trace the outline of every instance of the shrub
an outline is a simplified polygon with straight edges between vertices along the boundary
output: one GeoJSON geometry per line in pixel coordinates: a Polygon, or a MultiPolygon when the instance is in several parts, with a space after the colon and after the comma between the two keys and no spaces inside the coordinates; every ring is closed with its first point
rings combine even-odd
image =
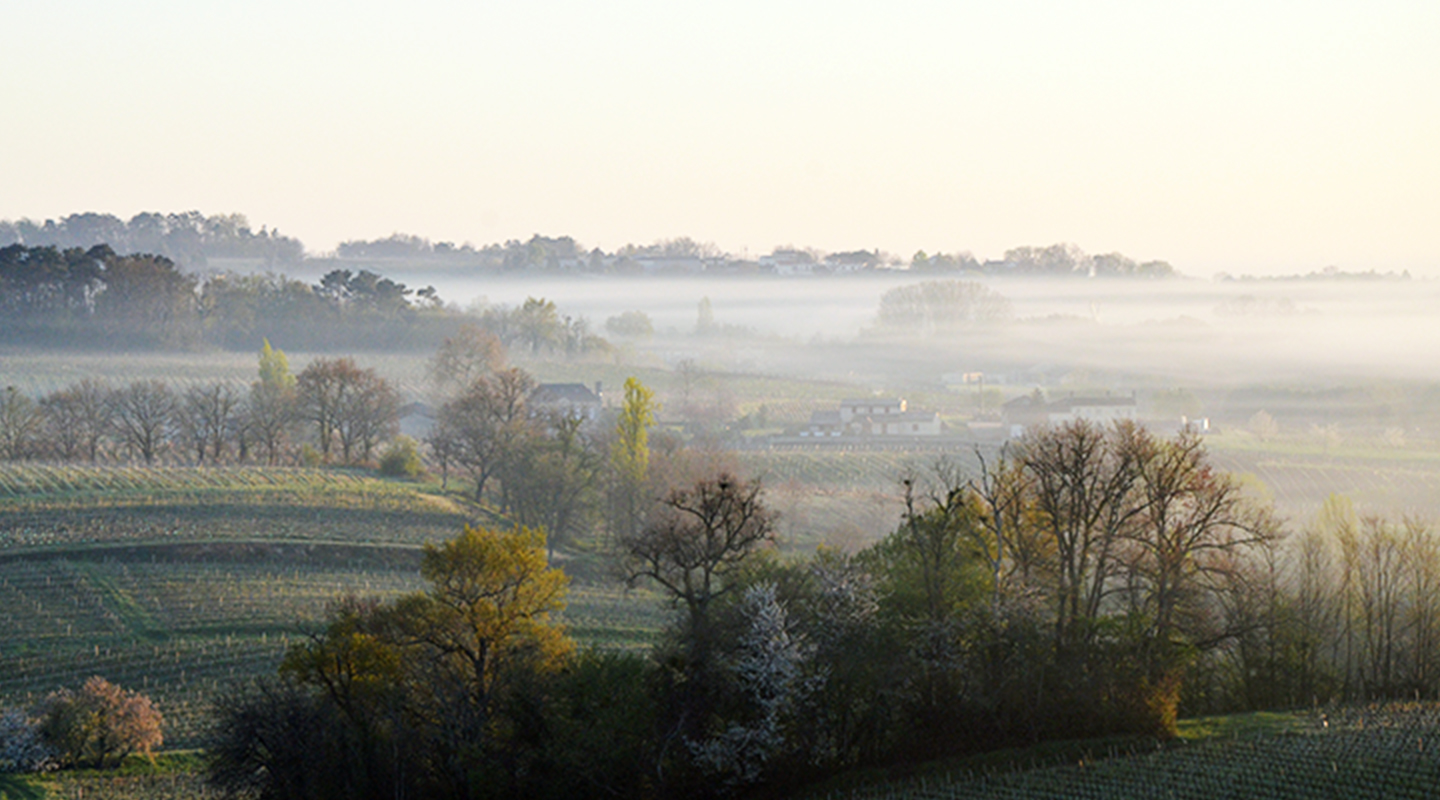
{"type": "Polygon", "coordinates": [[[41,739],[39,731],[33,721],[23,712],[17,709],[9,709],[0,714],[0,773],[13,772],[31,772],[43,769],[50,763],[52,755],[50,750],[41,739]]]}
{"type": "Polygon", "coordinates": [[[398,436],[389,446],[380,459],[379,470],[382,475],[397,477],[417,477],[421,472],[422,466],[418,451],[418,444],[413,438],[406,436],[398,436]]]}
{"type": "Polygon", "coordinates": [[[46,744],[54,750],[60,765],[104,768],[117,766],[130,754],[138,751],[150,756],[152,748],[162,743],[162,717],[148,697],[121,688],[97,676],[89,679],[77,693],[64,688],[49,695],[44,704],[39,730],[46,744]]]}

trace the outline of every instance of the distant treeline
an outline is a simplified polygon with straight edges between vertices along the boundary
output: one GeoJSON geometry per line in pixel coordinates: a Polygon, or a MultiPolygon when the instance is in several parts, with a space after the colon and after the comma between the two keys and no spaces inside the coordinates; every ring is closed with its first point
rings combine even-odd
{"type": "Polygon", "coordinates": [[[1137,261],[1119,253],[1088,255],[1073,244],[1011,248],[1001,259],[980,261],[967,251],[950,254],[918,252],[908,261],[873,250],[826,253],[812,248],[778,247],[768,254],[754,258],[725,253],[712,243],[697,242],[687,237],[661,240],[649,245],[628,244],[608,254],[599,248],[587,249],[570,236],[549,237],[536,234],[527,240],[512,240],[480,246],[432,240],[402,233],[371,240],[348,240],[338,245],[334,254],[307,258],[302,242],[262,226],[257,233],[241,214],[205,216],[196,210],[177,214],[141,213],[126,221],[109,214],[87,212],[41,222],[30,220],[0,221],[0,246],[15,244],[87,249],[104,243],[120,254],[155,253],[194,271],[213,265],[211,260],[256,260],[271,268],[309,261],[343,268],[346,262],[389,262],[437,264],[481,272],[543,272],[547,273],[836,275],[882,270],[1005,276],[1165,278],[1178,274],[1167,261],[1137,261]]]}
{"type": "Polygon", "coordinates": [[[572,272],[638,274],[707,274],[839,275],[879,270],[908,270],[919,273],[1011,276],[1158,278],[1173,277],[1178,273],[1165,261],[1138,262],[1120,253],[1088,255],[1073,244],[1012,248],[1000,259],[981,262],[968,252],[950,254],[917,252],[908,263],[875,250],[824,253],[818,250],[782,247],[755,259],[724,253],[712,244],[696,242],[686,237],[660,241],[648,246],[627,245],[610,254],[598,248],[586,250],[572,238],[534,235],[527,241],[511,240],[478,248],[470,244],[434,243],[421,237],[397,234],[383,239],[346,241],[337,248],[335,260],[439,262],[490,272],[572,272]]]}
{"type": "Polygon", "coordinates": [[[570,356],[608,349],[609,344],[589,331],[586,321],[561,315],[552,302],[532,298],[519,308],[489,308],[476,317],[445,308],[432,286],[416,290],[367,270],[333,269],[314,284],[275,274],[219,274],[203,279],[181,270],[172,259],[158,255],[119,255],[106,244],[87,248],[30,247],[15,244],[0,249],[0,344],[112,348],[171,349],[207,346],[251,350],[265,337],[296,350],[432,350],[467,321],[481,325],[507,345],[523,346],[534,354],[559,353],[570,356]]]}
{"type": "Polygon", "coordinates": [[[304,258],[304,248],[299,240],[284,236],[263,226],[257,233],[242,214],[205,216],[196,210],[177,214],[141,213],[126,221],[109,214],[81,213],[42,222],[25,219],[14,221],[0,220],[0,246],[20,244],[32,247],[79,248],[85,250],[104,244],[121,254],[140,253],[158,254],[192,269],[205,268],[210,259],[238,259],[257,260],[268,266],[297,264],[304,258]]]}
{"type": "Polygon", "coordinates": [[[1323,269],[1304,274],[1298,274],[1274,276],[1233,275],[1223,272],[1216,275],[1215,280],[1223,282],[1284,281],[1402,281],[1412,279],[1407,269],[1399,273],[1392,271],[1381,273],[1373,269],[1366,271],[1346,271],[1334,266],[1328,266],[1323,269]]]}

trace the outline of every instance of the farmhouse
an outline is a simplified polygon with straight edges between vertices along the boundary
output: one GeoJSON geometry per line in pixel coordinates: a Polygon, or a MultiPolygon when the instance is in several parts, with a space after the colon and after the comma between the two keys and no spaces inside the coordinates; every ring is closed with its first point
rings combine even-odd
{"type": "Polygon", "coordinates": [[[937,412],[921,410],[908,410],[906,400],[899,398],[861,398],[842,400],[837,410],[819,410],[812,412],[811,418],[805,429],[800,432],[799,436],[817,438],[856,437],[894,437],[939,436],[943,429],[937,412]]]}
{"type": "Polygon", "coordinates": [[[593,390],[581,383],[564,383],[540,384],[532,393],[528,401],[532,410],[539,413],[553,413],[568,417],[584,419],[592,422],[598,419],[603,410],[602,383],[596,382],[593,390]]]}
{"type": "Polygon", "coordinates": [[[1021,396],[1006,402],[1002,408],[1003,421],[1010,426],[1012,436],[1020,435],[1024,428],[1039,425],[1057,425],[1083,419],[1101,425],[1107,425],[1120,420],[1137,420],[1137,404],[1134,392],[1127,396],[1070,396],[1048,402],[1038,391],[1034,394],[1021,396]]]}

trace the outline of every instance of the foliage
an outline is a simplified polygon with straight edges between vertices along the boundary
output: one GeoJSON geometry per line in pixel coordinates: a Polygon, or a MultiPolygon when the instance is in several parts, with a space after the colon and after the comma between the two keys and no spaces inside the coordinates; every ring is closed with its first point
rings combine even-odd
{"type": "Polygon", "coordinates": [[[162,743],[163,718],[146,696],[123,689],[96,675],[86,681],[79,691],[63,689],[49,695],[45,700],[39,728],[45,743],[53,749],[60,764],[68,766],[115,767],[131,752],[151,753],[152,749],[162,743]]]}
{"type": "Polygon", "coordinates": [[[498,337],[491,332],[472,324],[465,324],[452,336],[446,338],[428,365],[427,370],[431,382],[444,392],[462,391],[482,377],[504,369],[506,358],[505,349],[498,337]]]}
{"type": "Polygon", "coordinates": [[[612,335],[636,339],[648,339],[654,335],[654,326],[649,316],[642,311],[627,311],[618,315],[612,316],[605,321],[605,330],[612,335]]]}
{"type": "Polygon", "coordinates": [[[610,450],[610,463],[613,479],[610,489],[611,518],[610,523],[612,533],[619,535],[633,535],[638,532],[643,520],[644,510],[640,496],[649,473],[649,461],[648,430],[655,422],[655,416],[659,408],[652,391],[632,375],[625,380],[623,405],[616,423],[615,434],[610,450]]]}
{"type": "Polygon", "coordinates": [[[1010,301],[983,284],[972,281],[931,281],[889,290],[881,298],[877,321],[880,330],[908,332],[929,336],[1008,321],[1012,316],[1010,301]]]}
{"type": "Polygon", "coordinates": [[[326,630],[287,654],[280,674],[294,684],[264,689],[255,701],[240,700],[222,705],[222,734],[214,775],[218,782],[258,792],[262,797],[287,795],[302,785],[311,796],[390,797],[398,791],[436,797],[469,797],[476,793],[508,796],[529,782],[528,769],[538,756],[531,714],[546,692],[538,687],[562,670],[574,646],[550,616],[562,607],[567,577],[545,565],[543,535],[523,529],[509,533],[468,527],[452,541],[425,547],[420,570],[430,589],[385,604],[350,600],[337,607],[326,630]],[[312,735],[332,743],[327,751],[313,752],[301,763],[256,742],[268,732],[293,744],[312,735]]]}
{"type": "Polygon", "coordinates": [[[13,708],[0,711],[0,773],[31,772],[42,769],[52,760],[52,751],[43,740],[38,726],[22,710],[13,708]]]}
{"type": "Polygon", "coordinates": [[[413,478],[419,476],[424,469],[419,455],[418,444],[414,439],[406,436],[398,436],[390,444],[380,458],[379,467],[380,474],[388,476],[413,478]]]}

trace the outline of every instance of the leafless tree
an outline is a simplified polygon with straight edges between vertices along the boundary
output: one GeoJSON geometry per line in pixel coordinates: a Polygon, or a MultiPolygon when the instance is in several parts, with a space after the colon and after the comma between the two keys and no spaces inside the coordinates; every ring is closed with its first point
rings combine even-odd
{"type": "Polygon", "coordinates": [[[505,368],[505,349],[499,338],[489,331],[474,325],[463,325],[453,337],[447,337],[428,366],[427,371],[432,384],[445,396],[463,390],[473,384],[475,380],[505,368]]]}
{"type": "Polygon", "coordinates": [[[241,402],[241,396],[229,383],[217,382],[206,386],[191,386],[181,397],[177,406],[180,432],[182,437],[195,455],[197,464],[204,462],[208,451],[212,463],[218,463],[233,427],[234,419],[241,402]]]}
{"type": "Polygon", "coordinates": [[[173,428],[177,405],[175,395],[164,382],[156,380],[134,382],[113,392],[110,397],[113,414],[113,429],[121,444],[130,451],[139,453],[147,465],[151,464],[166,444],[173,428]]]}
{"type": "Polygon", "coordinates": [[[620,541],[627,579],[632,582],[648,578],[661,586],[677,604],[683,604],[689,617],[691,633],[699,642],[707,640],[710,607],[714,600],[736,588],[731,578],[748,557],[765,544],[773,541],[774,518],[761,499],[762,487],[758,481],[746,482],[724,472],[713,478],[671,491],[662,501],[655,517],[643,530],[620,541]]]}
{"type": "Polygon", "coordinates": [[[258,381],[252,384],[245,410],[243,426],[245,435],[265,450],[267,464],[276,465],[298,417],[294,389],[284,385],[274,385],[258,381]]]}
{"type": "Polygon", "coordinates": [[[513,368],[476,379],[461,395],[447,403],[440,409],[435,428],[428,440],[432,450],[443,450],[453,462],[469,472],[475,484],[474,498],[478,501],[482,499],[487,485],[531,432],[532,420],[527,412],[526,402],[535,385],[533,379],[521,369],[513,368]]]}
{"type": "Polygon", "coordinates": [[[29,456],[38,444],[44,421],[41,410],[34,400],[12,386],[7,386],[0,394],[0,458],[7,460],[18,460],[29,456]]]}

